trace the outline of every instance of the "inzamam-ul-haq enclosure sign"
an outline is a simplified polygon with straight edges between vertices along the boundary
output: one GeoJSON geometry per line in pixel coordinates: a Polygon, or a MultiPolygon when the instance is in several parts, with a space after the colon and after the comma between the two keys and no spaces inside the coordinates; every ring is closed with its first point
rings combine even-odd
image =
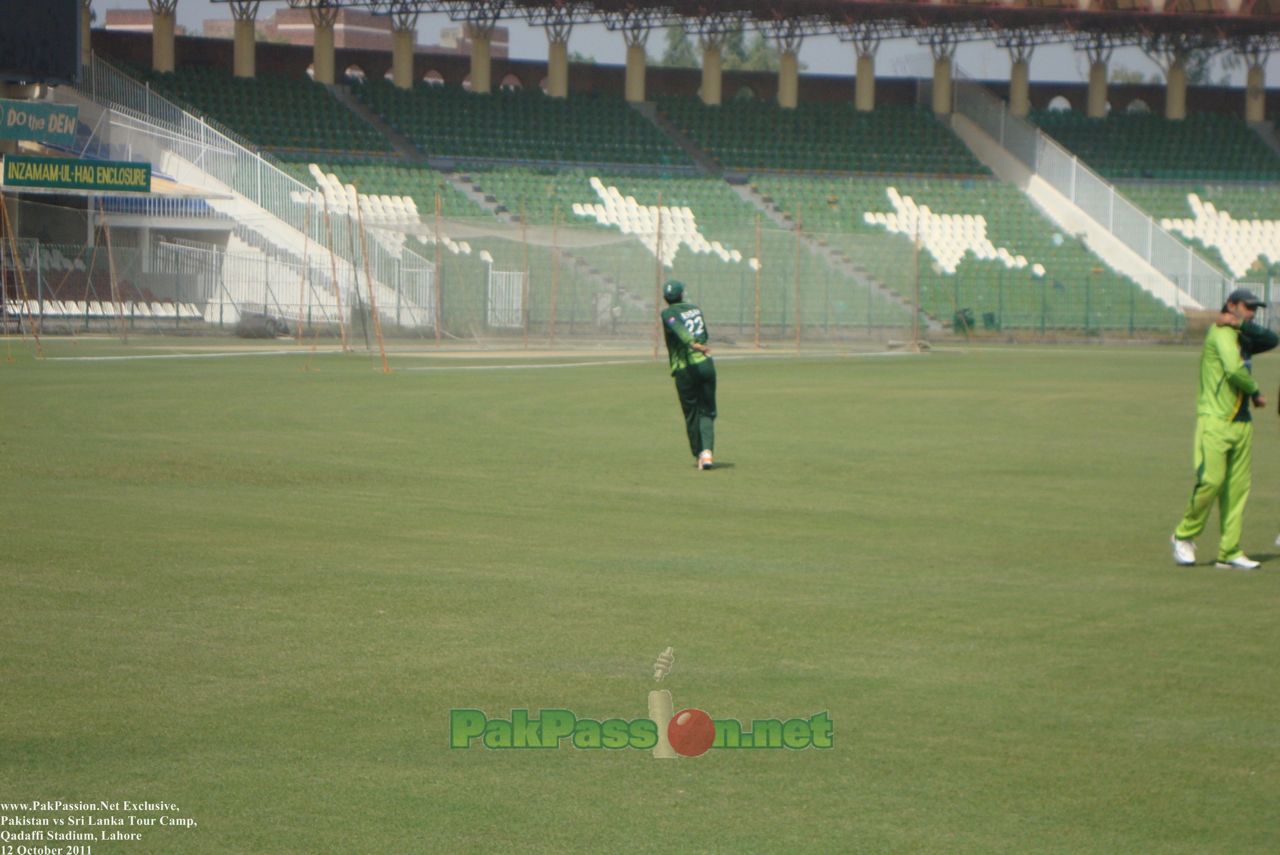
{"type": "Polygon", "coordinates": [[[9,187],[22,187],[71,190],[104,191],[149,192],[151,183],[151,167],[149,163],[114,161],[94,161],[65,158],[12,155],[5,155],[3,164],[4,186],[9,187]]]}

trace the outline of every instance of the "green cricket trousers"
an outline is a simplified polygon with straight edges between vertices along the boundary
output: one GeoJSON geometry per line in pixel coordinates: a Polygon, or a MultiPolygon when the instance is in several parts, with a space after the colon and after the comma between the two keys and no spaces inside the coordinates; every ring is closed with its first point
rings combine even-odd
{"type": "Polygon", "coordinates": [[[704,450],[714,451],[714,421],[716,417],[716,370],[712,359],[708,358],[695,363],[691,363],[673,375],[678,396],[684,416],[688,438],[692,454],[696,457],[704,450]]]}
{"type": "Polygon", "coordinates": [[[1194,456],[1196,482],[1185,514],[1174,534],[1180,540],[1195,540],[1205,528],[1215,500],[1219,506],[1221,536],[1218,554],[1218,561],[1229,561],[1243,554],[1240,546],[1243,513],[1251,486],[1251,468],[1252,422],[1227,422],[1216,418],[1201,416],[1197,419],[1194,456]]]}

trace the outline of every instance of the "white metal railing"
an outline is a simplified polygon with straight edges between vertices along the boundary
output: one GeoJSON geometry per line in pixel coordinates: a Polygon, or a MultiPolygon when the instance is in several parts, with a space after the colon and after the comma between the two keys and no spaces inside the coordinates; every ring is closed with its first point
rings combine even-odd
{"type": "Polygon", "coordinates": [[[218,211],[202,199],[196,198],[168,197],[135,197],[116,196],[101,198],[102,209],[108,214],[131,215],[139,215],[156,218],[174,218],[227,219],[226,215],[218,211]]]}
{"type": "Polygon", "coordinates": [[[175,154],[296,230],[306,229],[304,206],[296,203],[292,194],[312,190],[267,162],[245,144],[171,102],[94,55],[76,89],[83,96],[111,109],[116,114],[106,128],[100,123],[95,132],[112,156],[145,158],[157,162],[166,153],[175,154]]]}
{"type": "Polygon", "coordinates": [[[1003,147],[1164,276],[1206,308],[1219,305],[1234,286],[1234,279],[1163,228],[1151,217],[1128,200],[1112,185],[1032,124],[1009,113],[1004,103],[974,81],[958,79],[955,83],[954,110],[980,127],[1003,147]]]}
{"type": "MultiPolygon", "coordinates": [[[[188,162],[297,233],[296,246],[283,245],[279,239],[265,238],[296,257],[303,242],[330,246],[345,265],[360,265],[364,262],[357,241],[348,239],[356,227],[352,211],[335,212],[326,225],[319,203],[307,204],[300,200],[317,198],[315,189],[307,187],[253,151],[243,141],[178,106],[94,55],[75,91],[113,112],[110,122],[98,124],[94,131],[99,143],[114,156],[124,159],[142,158],[157,163],[170,154],[188,162]]],[[[369,242],[369,263],[378,286],[401,298],[401,311],[419,319],[431,316],[431,305],[405,304],[407,294],[430,293],[433,265],[407,248],[394,256],[376,241],[369,242]]],[[[269,230],[268,222],[255,224],[266,237],[269,230]]]]}
{"type": "MultiPolygon", "coordinates": [[[[218,326],[234,324],[248,313],[262,314],[289,324],[326,325],[347,321],[368,301],[368,281],[358,268],[345,264],[334,271],[327,257],[313,256],[305,262],[278,259],[256,250],[232,251],[162,242],[156,248],[153,263],[153,277],[173,277],[175,282],[181,282],[188,299],[200,306],[205,321],[218,326]]],[[[396,275],[393,285],[374,283],[379,313],[386,322],[405,328],[425,328],[433,325],[431,275],[420,276],[396,275]]]]}

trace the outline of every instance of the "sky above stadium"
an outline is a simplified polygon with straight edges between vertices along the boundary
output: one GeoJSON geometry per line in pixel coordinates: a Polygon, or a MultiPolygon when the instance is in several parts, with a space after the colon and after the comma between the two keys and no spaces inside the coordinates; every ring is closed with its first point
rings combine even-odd
{"type": "MultiPolygon", "coordinates": [[[[1038,47],[1030,60],[1030,77],[1040,81],[1082,81],[1087,79],[1087,61],[1083,54],[1061,44],[1038,47]]],[[[928,47],[909,39],[883,42],[876,59],[876,73],[881,76],[930,76],[932,64],[928,47]]],[[[856,59],[852,46],[832,36],[805,39],[800,57],[809,73],[852,76],[856,59]]],[[[1011,65],[1007,51],[988,43],[963,44],[957,51],[956,64],[963,73],[975,79],[1008,79],[1011,65]]],[[[624,64],[625,49],[621,35],[600,26],[581,26],[574,29],[569,44],[570,51],[593,57],[603,64],[624,64]]],[[[510,32],[510,53],[513,58],[545,61],[548,53],[545,32],[516,21],[504,21],[510,32]]],[[[206,19],[231,19],[227,4],[203,0],[177,0],[177,23],[197,35],[206,19]]],[[[1136,48],[1116,50],[1110,64],[1113,77],[1119,68],[1141,74],[1144,78],[1163,77],[1157,64],[1136,48]]],[[[437,44],[441,28],[455,25],[445,14],[421,15],[417,32],[419,44],[437,44]]],[[[146,0],[93,0],[101,23],[105,9],[147,9],[146,0]]],[[[1243,70],[1225,71],[1218,65],[1213,72],[1214,80],[1224,78],[1232,85],[1243,86],[1243,70]]],[[[1267,85],[1280,85],[1280,57],[1273,56],[1267,67],[1267,85]]],[[[650,57],[658,58],[666,44],[661,33],[651,35],[648,49],[650,57]]],[[[266,0],[258,15],[266,18],[287,4],[266,0]]]]}

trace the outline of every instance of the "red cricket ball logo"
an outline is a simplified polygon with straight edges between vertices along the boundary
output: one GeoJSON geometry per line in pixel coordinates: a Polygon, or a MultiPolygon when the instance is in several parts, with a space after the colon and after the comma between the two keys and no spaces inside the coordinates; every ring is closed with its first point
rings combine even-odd
{"type": "Polygon", "coordinates": [[[708,751],[715,740],[715,725],[710,716],[700,709],[688,708],[678,712],[672,717],[667,726],[667,736],[672,749],[683,756],[696,757],[708,751]]]}

